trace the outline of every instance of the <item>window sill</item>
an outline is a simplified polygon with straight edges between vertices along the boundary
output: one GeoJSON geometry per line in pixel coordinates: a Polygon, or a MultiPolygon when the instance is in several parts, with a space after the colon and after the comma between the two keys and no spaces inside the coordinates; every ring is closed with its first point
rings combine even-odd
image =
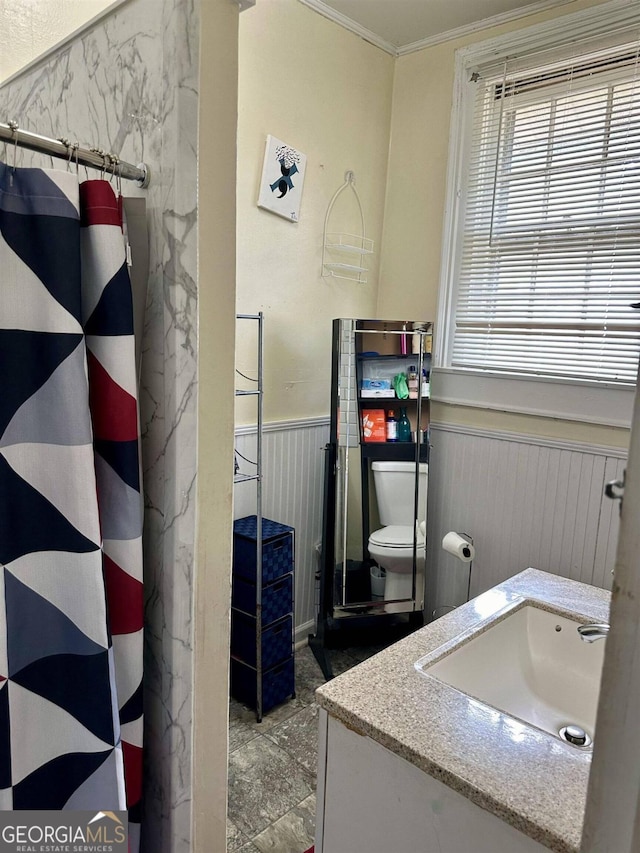
{"type": "Polygon", "coordinates": [[[536,376],[515,376],[510,374],[455,368],[433,368],[431,380],[431,399],[436,402],[589,423],[615,427],[629,428],[631,424],[635,387],[584,380],[553,379],[536,376]]]}

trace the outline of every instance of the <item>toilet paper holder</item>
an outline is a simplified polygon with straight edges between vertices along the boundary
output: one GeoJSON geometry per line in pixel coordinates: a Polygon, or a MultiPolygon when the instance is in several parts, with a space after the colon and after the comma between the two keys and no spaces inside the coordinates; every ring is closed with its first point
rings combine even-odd
{"type": "MultiPolygon", "coordinates": [[[[470,601],[470,594],[472,571],[473,560],[475,556],[475,551],[473,539],[471,535],[464,532],[458,533],[453,530],[443,536],[442,545],[443,549],[469,565],[466,602],[470,601]]],[[[436,619],[436,614],[438,610],[451,610],[455,609],[456,605],[442,605],[432,611],[432,617],[436,619]]]]}
{"type": "Polygon", "coordinates": [[[473,539],[469,534],[463,533],[461,534],[454,531],[450,531],[443,536],[442,543],[442,549],[458,558],[462,562],[468,563],[472,561],[475,555],[475,549],[473,543],[473,539]]]}

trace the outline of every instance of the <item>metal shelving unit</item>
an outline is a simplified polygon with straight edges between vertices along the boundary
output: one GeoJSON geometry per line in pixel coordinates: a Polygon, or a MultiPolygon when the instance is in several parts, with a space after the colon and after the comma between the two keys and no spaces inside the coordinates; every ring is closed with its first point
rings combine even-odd
{"type": "Polygon", "coordinates": [[[248,376],[235,368],[238,375],[255,386],[248,390],[235,390],[236,397],[255,397],[257,408],[257,427],[255,460],[248,459],[236,451],[246,463],[252,466],[250,473],[235,471],[234,483],[256,482],[256,514],[234,520],[234,556],[231,609],[231,694],[254,708],[257,721],[261,722],[265,712],[295,693],[293,601],[294,597],[294,529],[263,517],[262,472],[263,454],[263,312],[257,314],[237,314],[237,321],[252,321],[257,323],[257,376],[248,376]]]}
{"type": "Polygon", "coordinates": [[[256,662],[257,676],[256,699],[256,718],[259,723],[262,719],[262,650],[261,637],[262,615],[262,456],[263,410],[263,353],[264,349],[263,330],[263,311],[256,314],[236,314],[236,321],[252,321],[258,323],[257,374],[255,378],[246,376],[236,369],[236,373],[251,382],[255,382],[256,386],[253,390],[235,390],[235,397],[256,397],[257,407],[256,459],[254,463],[255,467],[255,475],[234,472],[234,484],[250,482],[256,482],[256,662]]]}

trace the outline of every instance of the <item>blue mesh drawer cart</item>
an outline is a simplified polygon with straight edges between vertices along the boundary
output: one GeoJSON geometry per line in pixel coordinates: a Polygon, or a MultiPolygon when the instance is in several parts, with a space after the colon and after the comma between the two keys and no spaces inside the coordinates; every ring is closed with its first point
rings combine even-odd
{"type": "Polygon", "coordinates": [[[256,514],[234,521],[231,629],[231,693],[233,697],[256,709],[257,720],[261,721],[262,715],[275,706],[295,695],[294,662],[294,528],[266,518],[261,519],[261,537],[258,537],[258,524],[256,514]]]}

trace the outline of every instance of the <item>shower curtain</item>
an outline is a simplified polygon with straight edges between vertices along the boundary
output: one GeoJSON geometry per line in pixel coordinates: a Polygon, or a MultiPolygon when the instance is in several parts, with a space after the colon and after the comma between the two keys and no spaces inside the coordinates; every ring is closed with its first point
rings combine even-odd
{"type": "Polygon", "coordinates": [[[129,810],[131,852],[138,850],[142,751],[142,554],[137,402],[131,292],[121,227],[120,204],[107,180],[79,183],[73,172],[10,167],[0,163],[0,810],[48,809],[129,810]]]}

